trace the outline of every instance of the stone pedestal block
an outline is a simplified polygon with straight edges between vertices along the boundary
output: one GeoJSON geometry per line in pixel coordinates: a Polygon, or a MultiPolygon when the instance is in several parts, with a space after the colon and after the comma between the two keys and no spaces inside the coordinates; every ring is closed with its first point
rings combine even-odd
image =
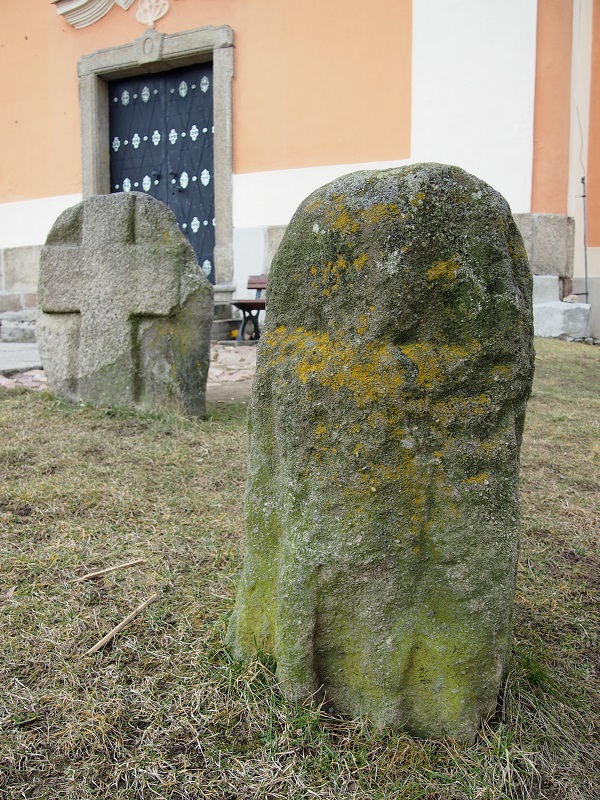
{"type": "Polygon", "coordinates": [[[522,235],[533,275],[556,275],[562,278],[570,278],[573,274],[574,246],[574,238],[575,224],[574,219],[563,215],[553,214],[514,214],[515,221],[522,235]]]}

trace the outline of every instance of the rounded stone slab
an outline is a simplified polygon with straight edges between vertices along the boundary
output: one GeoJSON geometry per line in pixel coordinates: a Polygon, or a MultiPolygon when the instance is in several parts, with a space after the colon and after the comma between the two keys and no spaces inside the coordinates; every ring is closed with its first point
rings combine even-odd
{"type": "Polygon", "coordinates": [[[533,371],[531,276],[523,244],[506,201],[487,184],[453,166],[424,164],[386,171],[352,173],[316,191],[302,203],[290,224],[272,266],[267,293],[268,314],[259,349],[250,420],[250,454],[246,506],[246,554],[236,605],[226,639],[235,658],[250,659],[258,650],[275,655],[281,688],[293,700],[325,699],[342,715],[371,717],[378,725],[394,725],[420,736],[472,740],[482,719],[493,713],[509,655],[519,533],[519,450],[533,371]]]}
{"type": "Polygon", "coordinates": [[[162,203],[149,196],[134,192],[93,196],[62,213],[53,226],[41,254],[38,299],[37,339],[50,391],[72,400],[83,400],[96,405],[133,405],[155,409],[171,409],[195,416],[205,415],[205,389],[209,362],[210,330],[213,314],[213,290],[196,261],[193,250],[181,232],[171,211],[162,203]]]}

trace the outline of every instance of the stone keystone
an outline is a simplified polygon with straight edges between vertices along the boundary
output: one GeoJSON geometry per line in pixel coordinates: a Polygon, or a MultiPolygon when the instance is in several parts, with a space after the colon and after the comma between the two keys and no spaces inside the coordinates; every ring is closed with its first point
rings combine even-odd
{"type": "Polygon", "coordinates": [[[246,507],[246,555],[236,604],[226,638],[233,656],[247,661],[259,651],[275,656],[280,687],[291,700],[324,700],[341,715],[370,717],[378,726],[398,726],[415,735],[472,741],[482,720],[493,713],[509,657],[519,533],[519,451],[533,372],[532,280],[522,240],[505,200],[487,184],[455,167],[426,163],[382,172],[359,172],[336,180],[305,199],[293,218],[272,265],[267,292],[267,318],[259,348],[250,419],[250,447],[246,507]]]}
{"type": "Polygon", "coordinates": [[[205,415],[205,391],[209,362],[210,330],[213,313],[212,288],[197,263],[192,248],[178,229],[174,215],[165,205],[148,196],[136,193],[93,196],[62,213],[52,228],[41,254],[37,339],[50,390],[63,397],[99,405],[133,405],[150,408],[170,408],[195,416],[205,415]]]}

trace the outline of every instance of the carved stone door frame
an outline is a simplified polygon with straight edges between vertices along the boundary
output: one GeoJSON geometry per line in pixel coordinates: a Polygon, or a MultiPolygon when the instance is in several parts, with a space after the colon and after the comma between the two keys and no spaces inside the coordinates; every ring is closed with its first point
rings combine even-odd
{"type": "Polygon", "coordinates": [[[163,71],[205,61],[213,61],[214,113],[214,153],[215,229],[216,242],[214,252],[215,274],[215,304],[228,303],[235,288],[233,284],[232,151],[232,121],[233,31],[227,26],[200,28],[173,34],[163,34],[151,28],[132,43],[102,50],[83,56],[78,63],[82,150],[82,196],[110,193],[110,154],[108,81],[118,78],[163,71]]]}

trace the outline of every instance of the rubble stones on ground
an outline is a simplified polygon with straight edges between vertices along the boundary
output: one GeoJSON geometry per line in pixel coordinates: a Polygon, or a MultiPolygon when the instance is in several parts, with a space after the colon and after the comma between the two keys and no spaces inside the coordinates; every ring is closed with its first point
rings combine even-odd
{"type": "Polygon", "coordinates": [[[37,369],[20,372],[12,375],[8,377],[0,374],[0,387],[9,388],[15,388],[20,387],[43,391],[47,389],[47,380],[43,370],[37,369]]]}
{"type": "Polygon", "coordinates": [[[455,167],[427,163],[380,172],[358,172],[339,179],[308,196],[296,212],[272,265],[267,292],[268,313],[259,348],[250,417],[250,444],[246,512],[246,555],[235,608],[226,639],[233,656],[248,661],[259,651],[276,657],[278,682],[289,699],[325,701],[338,713],[401,727],[415,735],[471,741],[483,719],[493,713],[508,663],[519,536],[519,450],[533,373],[532,280],[523,243],[505,200],[487,184],[455,167]]]}
{"type": "Polygon", "coordinates": [[[233,346],[213,344],[211,348],[211,361],[208,375],[207,388],[211,388],[225,382],[237,382],[250,380],[254,377],[256,362],[256,346],[233,346]]]}

